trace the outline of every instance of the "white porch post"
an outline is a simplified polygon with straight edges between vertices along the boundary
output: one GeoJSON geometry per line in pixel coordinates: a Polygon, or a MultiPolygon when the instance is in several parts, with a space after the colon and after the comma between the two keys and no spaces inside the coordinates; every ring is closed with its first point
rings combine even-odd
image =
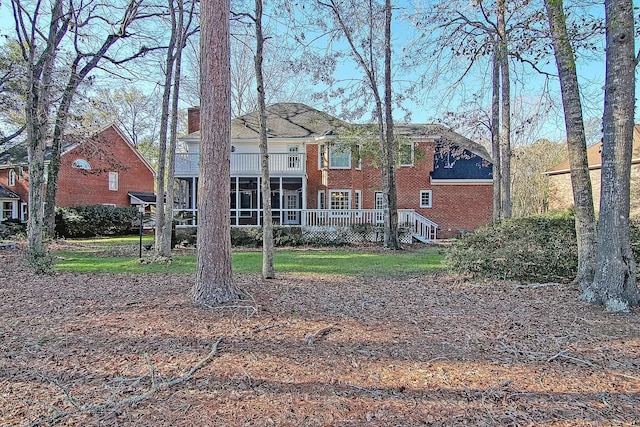
{"type": "Polygon", "coordinates": [[[307,183],[306,176],[301,178],[302,180],[302,209],[300,213],[301,217],[300,225],[304,226],[306,225],[306,214],[305,212],[307,208],[307,183]]]}
{"type": "Polygon", "coordinates": [[[264,210],[260,208],[262,196],[261,191],[261,183],[262,177],[258,175],[257,180],[257,225],[260,226],[261,224],[261,218],[260,213],[264,210]]]}
{"type": "Polygon", "coordinates": [[[192,182],[191,189],[192,191],[191,198],[192,204],[191,202],[192,216],[192,225],[197,225],[197,190],[196,177],[192,177],[192,182]]]}

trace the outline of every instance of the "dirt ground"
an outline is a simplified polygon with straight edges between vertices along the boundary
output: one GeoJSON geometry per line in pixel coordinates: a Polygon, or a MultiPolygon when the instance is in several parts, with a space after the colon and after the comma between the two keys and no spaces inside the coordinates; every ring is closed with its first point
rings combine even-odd
{"type": "Polygon", "coordinates": [[[251,297],[233,307],[210,309],[195,307],[190,298],[193,275],[86,275],[60,274],[40,278],[23,269],[20,250],[4,250],[0,252],[0,425],[203,426],[530,426],[640,426],[640,311],[614,315],[576,301],[577,290],[568,285],[524,286],[517,283],[467,282],[439,274],[380,281],[367,278],[280,274],[276,280],[265,281],[255,274],[237,275],[237,282],[251,297]]]}

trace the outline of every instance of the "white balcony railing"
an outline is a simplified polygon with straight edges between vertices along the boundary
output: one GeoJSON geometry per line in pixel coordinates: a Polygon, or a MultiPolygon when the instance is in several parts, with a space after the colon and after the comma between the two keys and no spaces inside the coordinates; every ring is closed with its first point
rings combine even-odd
{"type": "MultiPolygon", "coordinates": [[[[295,225],[302,226],[307,230],[315,231],[335,229],[352,226],[373,227],[383,227],[383,211],[374,209],[322,210],[316,209],[273,209],[274,223],[282,225],[295,225]]],[[[398,209],[399,225],[407,229],[412,236],[425,243],[436,239],[438,225],[432,221],[411,209],[398,209]]],[[[259,226],[262,219],[260,209],[248,209],[231,209],[231,216],[232,226],[259,226]]],[[[197,209],[175,209],[174,213],[177,226],[197,226],[197,209]]]]}
{"type": "MultiPolygon", "coordinates": [[[[305,154],[299,153],[271,153],[269,156],[269,166],[271,175],[280,175],[284,174],[301,175],[305,174],[305,154]]],[[[232,153],[230,159],[231,175],[260,175],[260,153],[232,153]]],[[[199,154],[187,153],[176,153],[175,166],[175,173],[177,177],[193,176],[197,176],[199,172],[199,154]]]]}

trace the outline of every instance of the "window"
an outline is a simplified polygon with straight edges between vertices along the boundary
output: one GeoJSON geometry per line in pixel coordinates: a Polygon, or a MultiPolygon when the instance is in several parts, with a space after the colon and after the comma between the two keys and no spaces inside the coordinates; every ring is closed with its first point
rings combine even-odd
{"type": "Polygon", "coordinates": [[[16,174],[14,169],[9,169],[8,176],[8,185],[11,186],[15,186],[16,178],[16,174]]]}
{"type": "Polygon", "coordinates": [[[108,186],[109,190],[113,191],[117,191],[118,189],[118,173],[116,172],[109,172],[108,179],[108,186]]]}
{"type": "Polygon", "coordinates": [[[318,147],[318,169],[321,170],[325,168],[327,163],[326,160],[327,153],[325,144],[319,144],[318,147]]]}
{"type": "Polygon", "coordinates": [[[319,190],[318,193],[318,198],[317,205],[318,209],[326,209],[325,198],[325,191],[323,190],[319,190]]]}
{"type": "Polygon", "coordinates": [[[337,169],[351,169],[351,147],[347,145],[331,145],[329,151],[329,164],[330,168],[337,169]]]}
{"type": "Polygon", "coordinates": [[[91,167],[88,161],[84,159],[77,159],[72,163],[72,167],[78,169],[87,170],[91,170],[91,167]]]}
{"type": "Polygon", "coordinates": [[[399,159],[400,166],[414,166],[414,147],[413,143],[401,143],[399,146],[398,160],[399,159]]]}
{"type": "MultiPolygon", "coordinates": [[[[251,209],[252,205],[252,190],[245,190],[240,192],[240,209],[251,209]]],[[[240,217],[251,217],[253,213],[249,210],[240,210],[240,217]]]]}
{"type": "Polygon", "coordinates": [[[431,208],[432,206],[432,191],[430,190],[421,190],[420,193],[420,207],[423,208],[431,208]]]}
{"type": "Polygon", "coordinates": [[[14,218],[14,208],[15,202],[10,201],[6,201],[2,203],[2,216],[0,219],[4,220],[7,219],[14,218]]]}
{"type": "MultiPolygon", "coordinates": [[[[330,210],[335,211],[346,210],[350,209],[350,190],[331,190],[329,193],[329,204],[330,210]]],[[[347,216],[350,214],[347,212],[342,213],[336,212],[331,215],[338,216],[347,216]]]]}
{"type": "Polygon", "coordinates": [[[382,211],[384,208],[384,200],[383,193],[381,192],[376,192],[375,195],[375,209],[379,212],[376,212],[376,217],[375,219],[377,224],[383,223],[384,221],[384,214],[382,211]]]}
{"type": "Polygon", "coordinates": [[[297,145],[289,145],[288,148],[288,154],[289,152],[288,161],[288,168],[291,169],[299,169],[300,167],[300,158],[298,154],[299,150],[299,146],[297,145]]]}
{"type": "Polygon", "coordinates": [[[25,202],[21,203],[21,221],[23,221],[24,222],[28,220],[28,207],[27,203],[23,203],[25,202]]]}
{"type": "MultiPolygon", "coordinates": [[[[353,206],[354,204],[354,209],[358,209],[358,210],[362,209],[362,191],[360,190],[354,190],[354,201],[353,206]]],[[[360,218],[363,214],[360,212],[356,212],[356,217],[360,218]]]]}

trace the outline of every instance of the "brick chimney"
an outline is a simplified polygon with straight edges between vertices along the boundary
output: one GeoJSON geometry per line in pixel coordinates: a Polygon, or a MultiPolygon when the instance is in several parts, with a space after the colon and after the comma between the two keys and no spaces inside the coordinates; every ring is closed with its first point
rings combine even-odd
{"type": "Polygon", "coordinates": [[[188,108],[188,132],[189,134],[200,130],[200,106],[188,108]]]}

